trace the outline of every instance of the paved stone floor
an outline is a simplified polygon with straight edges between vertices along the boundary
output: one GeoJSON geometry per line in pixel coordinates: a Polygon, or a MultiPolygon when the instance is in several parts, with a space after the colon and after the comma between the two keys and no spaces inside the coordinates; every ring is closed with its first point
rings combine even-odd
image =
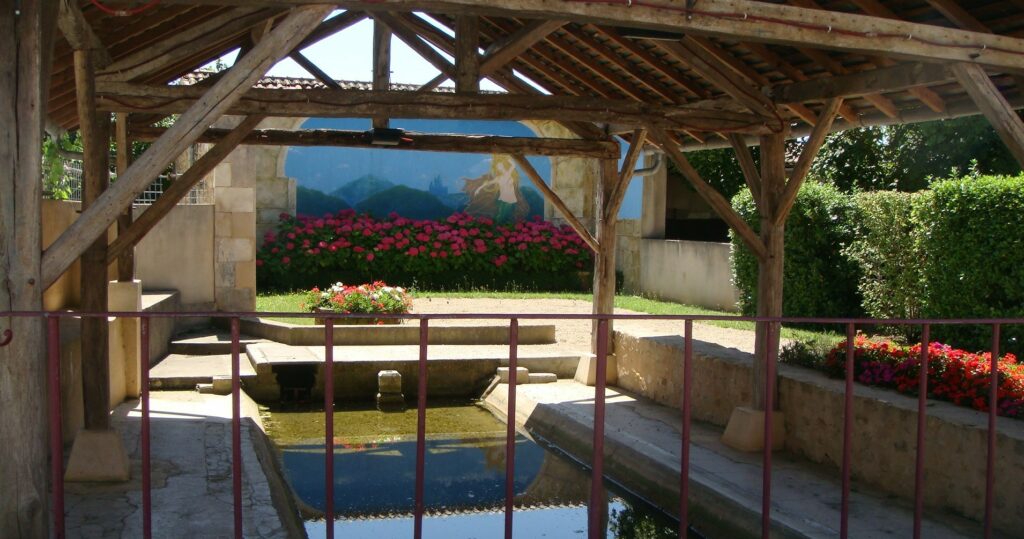
{"type": "MultiPolygon", "coordinates": [[[[183,392],[152,392],[151,408],[153,536],[160,538],[198,538],[231,537],[233,530],[233,504],[231,450],[231,396],[222,396],[183,392]]],[[[66,483],[66,526],[69,537],[94,538],[134,538],[142,536],[140,405],[136,400],[119,405],[114,414],[114,426],[122,434],[132,465],[132,480],[124,484],[66,483]]],[[[244,397],[241,444],[243,464],[243,524],[245,537],[268,538],[287,537],[287,529],[272,500],[270,483],[259,461],[253,436],[258,428],[249,418],[258,417],[255,403],[244,397]]]]}
{"type": "MultiPolygon", "coordinates": [[[[657,484],[656,489],[677,499],[679,490],[681,423],[678,411],[610,387],[606,393],[606,475],[632,489],[657,484]],[[615,473],[616,466],[628,473],[615,473]]],[[[720,443],[721,429],[695,421],[692,426],[691,471],[691,499],[706,510],[756,536],[760,529],[762,458],[760,453],[742,453],[720,443]]],[[[840,488],[838,475],[784,453],[773,455],[772,507],[773,537],[838,537],[840,488]]],[[[518,386],[516,414],[518,423],[587,462],[592,437],[594,388],[567,379],[550,384],[518,386]]],[[[879,538],[903,538],[912,536],[912,508],[907,503],[855,484],[852,490],[850,537],[879,538]]],[[[976,523],[949,515],[929,514],[924,523],[923,536],[931,539],[981,537],[981,528],[976,523]]],[[[485,400],[497,412],[507,409],[507,384],[499,384],[485,400]]]]}

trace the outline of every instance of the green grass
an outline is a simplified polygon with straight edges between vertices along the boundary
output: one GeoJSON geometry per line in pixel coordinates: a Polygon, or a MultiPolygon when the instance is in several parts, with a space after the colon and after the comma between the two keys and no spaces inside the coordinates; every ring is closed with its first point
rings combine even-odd
{"type": "MultiPolygon", "coordinates": [[[[649,314],[662,315],[687,315],[736,316],[732,313],[636,296],[621,295],[615,298],[615,307],[649,314]]],[[[423,291],[413,291],[414,302],[416,298],[482,298],[505,299],[565,299],[591,301],[593,296],[588,293],[558,292],[497,292],[476,290],[451,292],[423,291]]],[[[268,312],[301,312],[300,306],[304,293],[299,291],[290,293],[262,294],[257,296],[257,311],[268,312]]],[[[835,332],[783,327],[782,338],[805,341],[814,340],[838,341],[843,338],[835,332]]],[[[702,323],[721,327],[753,331],[754,323],[746,321],[706,321],[702,323]]],[[[303,319],[278,319],[282,321],[298,324],[313,324],[312,317],[303,319]]]]}

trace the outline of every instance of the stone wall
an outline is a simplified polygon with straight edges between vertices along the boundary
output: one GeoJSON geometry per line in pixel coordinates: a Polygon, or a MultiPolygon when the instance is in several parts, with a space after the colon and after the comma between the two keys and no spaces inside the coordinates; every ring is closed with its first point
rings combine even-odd
{"type": "Polygon", "coordinates": [[[622,274],[623,280],[621,288],[617,293],[632,294],[641,294],[641,256],[640,221],[636,219],[619,220],[617,227],[616,250],[616,270],[622,274]]]}
{"type": "MultiPolygon", "coordinates": [[[[976,521],[984,517],[987,414],[939,401],[930,401],[927,411],[925,465],[925,504],[936,511],[953,511],[976,521]]],[[[917,399],[857,384],[854,397],[853,479],[907,500],[913,497],[916,443],[917,399]]],[[[809,369],[779,365],[779,409],[785,414],[786,450],[838,472],[842,457],[844,383],[809,369]]],[[[615,334],[618,386],[678,409],[681,397],[682,336],[636,337],[617,330],[615,334]]],[[[752,355],[695,340],[694,347],[692,410],[694,419],[724,427],[734,407],[749,403],[752,355]]],[[[1024,529],[1024,496],[1017,495],[1024,478],[1024,422],[1000,418],[997,426],[994,522],[998,528],[1010,534],[1024,529]]]]}
{"type": "Polygon", "coordinates": [[[638,288],[643,294],[671,301],[725,311],[738,311],[739,292],[732,280],[731,257],[731,245],[726,243],[655,239],[639,239],[637,258],[643,260],[642,266],[638,268],[638,288]]]}

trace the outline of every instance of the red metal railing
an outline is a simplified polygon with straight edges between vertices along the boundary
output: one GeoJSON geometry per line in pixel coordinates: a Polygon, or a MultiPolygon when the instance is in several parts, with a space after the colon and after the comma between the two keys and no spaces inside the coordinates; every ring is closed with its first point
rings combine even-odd
{"type": "MultiPolygon", "coordinates": [[[[480,314],[418,315],[375,315],[375,318],[399,318],[419,320],[419,358],[414,538],[421,538],[423,531],[427,385],[430,320],[479,319],[509,320],[509,376],[506,445],[506,467],[505,538],[512,538],[516,423],[516,377],[519,320],[595,320],[597,333],[595,401],[593,433],[592,482],[588,512],[589,538],[597,538],[605,535],[603,478],[605,403],[609,326],[612,320],[673,320],[683,322],[684,331],[680,481],[679,536],[685,538],[689,524],[688,517],[692,398],[693,322],[718,320],[764,322],[771,325],[808,323],[844,325],[847,338],[842,441],[840,537],[848,537],[853,434],[854,388],[854,339],[858,325],[921,325],[922,345],[918,404],[913,529],[914,539],[921,538],[924,504],[924,472],[928,346],[931,325],[988,325],[992,326],[991,387],[998,387],[998,356],[1001,325],[1024,324],[1024,319],[930,320],[827,319],[668,315],[480,314]]],[[[152,318],[228,318],[231,330],[232,410],[232,458],[235,537],[243,537],[242,470],[240,422],[240,356],[239,319],[244,317],[307,318],[307,313],[148,313],[126,312],[83,313],[71,312],[0,312],[0,317],[44,317],[47,322],[49,415],[51,455],[51,468],[54,537],[65,538],[60,379],[60,319],[66,317],[110,316],[140,319],[141,342],[141,433],[143,536],[152,537],[149,357],[150,322],[152,318]]],[[[326,533],[332,539],[334,514],[333,497],[334,453],[333,408],[334,395],[333,368],[334,319],[359,317],[358,315],[319,314],[325,319],[325,374],[324,378],[326,533]]],[[[989,393],[983,536],[992,537],[995,471],[997,390],[989,393]]],[[[771,486],[773,414],[767,413],[764,422],[764,436],[762,494],[762,537],[769,537],[771,525],[771,486]]],[[[765,387],[766,409],[774,409],[774,386],[779,343],[773,338],[768,344],[765,387]]],[[[0,347],[18,337],[6,330],[0,347]]]]}

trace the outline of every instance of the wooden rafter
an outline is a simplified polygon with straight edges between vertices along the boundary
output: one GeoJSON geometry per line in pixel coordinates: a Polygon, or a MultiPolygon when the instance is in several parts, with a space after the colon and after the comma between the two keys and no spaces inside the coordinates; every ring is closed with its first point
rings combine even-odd
{"type": "Polygon", "coordinates": [[[536,170],[523,155],[517,154],[510,155],[526,175],[531,182],[542,194],[547,201],[560,213],[583,240],[595,253],[600,251],[599,243],[590,232],[561,199],[546,183],[536,170]]]}
{"type": "Polygon", "coordinates": [[[610,220],[617,219],[619,211],[634,174],[636,165],[643,151],[647,135],[646,129],[640,128],[633,132],[630,145],[619,172],[617,181],[604,209],[604,220],[610,220]]]}
{"type": "Polygon", "coordinates": [[[674,142],[668,137],[666,132],[655,127],[648,130],[650,137],[674,163],[687,180],[723,221],[739,235],[742,240],[759,259],[763,260],[768,257],[765,245],[753,230],[735,211],[728,200],[704,180],[674,142]]]}
{"type": "Polygon", "coordinates": [[[953,65],[953,71],[960,83],[992,125],[1020,165],[1024,166],[1024,122],[990,79],[983,68],[979,66],[963,63],[953,65]]]}
{"type": "Polygon", "coordinates": [[[302,53],[298,51],[294,51],[288,56],[293,60],[311,75],[329,88],[336,89],[341,89],[341,86],[330,76],[326,73],[307,57],[302,53]]]}
{"type": "Polygon", "coordinates": [[[817,123],[803,148],[781,195],[777,201],[777,205],[770,214],[774,225],[780,225],[785,222],[801,187],[819,151],[831,129],[832,123],[842,102],[842,98],[836,98],[829,101],[824,108],[817,123]]]}
{"type": "Polygon", "coordinates": [[[104,233],[117,217],[134,199],[137,194],[146,188],[166,165],[185,150],[212,121],[218,118],[282,56],[288,52],[332,10],[328,7],[297,8],[247,55],[239,60],[221,79],[208,90],[208,95],[198,101],[180,116],[164,137],[157,141],[129,167],[125,174],[68,228],[43,254],[42,287],[48,287],[79,257],[87,244],[104,233]]]}
{"type": "MultiPolygon", "coordinates": [[[[734,131],[757,134],[771,131],[763,118],[746,112],[739,112],[728,102],[711,101],[680,105],[654,105],[631,100],[534,95],[420,93],[397,91],[382,92],[350,90],[308,89],[299,90],[265,89],[249,89],[239,100],[228,107],[228,113],[241,115],[262,114],[279,117],[373,117],[387,110],[395,117],[453,119],[490,119],[580,121],[634,125],[653,125],[669,129],[688,129],[734,131]]],[[[159,112],[167,114],[181,113],[204,96],[204,89],[193,86],[152,86],[129,83],[100,83],[99,87],[99,109],[112,112],[159,112]]]]}
{"type": "Polygon", "coordinates": [[[230,130],[209,150],[190,166],[186,172],[175,180],[153,204],[141,214],[137,220],[123,232],[119,232],[117,239],[111,245],[107,252],[107,261],[112,262],[133,247],[168,214],[193,187],[210,173],[262,120],[263,116],[250,116],[245,118],[234,128],[230,130]]]}
{"type": "Polygon", "coordinates": [[[669,80],[684,89],[695,97],[703,99],[710,96],[706,89],[695,81],[687,77],[680,72],[671,68],[661,59],[655,56],[653,52],[643,47],[639,42],[621,35],[614,29],[602,27],[594,27],[611,41],[628,51],[633,55],[642,60],[650,67],[661,73],[669,80]]]}
{"type": "MultiPolygon", "coordinates": [[[[515,137],[480,135],[440,134],[406,132],[405,136],[408,140],[399,145],[375,145],[367,132],[329,129],[305,130],[255,129],[241,140],[243,145],[357,147],[385,150],[402,150],[494,154],[509,154],[514,153],[530,155],[588,157],[603,159],[619,157],[618,144],[612,141],[533,137],[515,137]]],[[[166,132],[166,127],[133,127],[131,134],[137,141],[154,141],[166,132]]],[[[205,131],[196,141],[205,143],[219,143],[231,134],[230,130],[212,128],[205,131]]]]}

